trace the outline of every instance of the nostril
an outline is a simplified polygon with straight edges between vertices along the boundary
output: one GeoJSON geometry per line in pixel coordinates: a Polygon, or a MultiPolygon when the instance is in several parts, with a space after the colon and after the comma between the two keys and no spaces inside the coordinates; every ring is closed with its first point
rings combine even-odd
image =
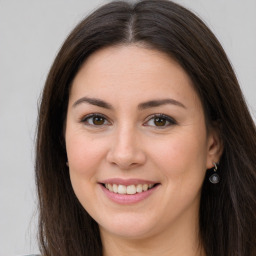
{"type": "Polygon", "coordinates": [[[108,154],[107,152],[106,160],[113,166],[115,165],[124,170],[127,169],[133,168],[140,165],[144,164],[146,160],[146,156],[144,151],[142,150],[136,145],[138,143],[132,142],[134,143],[128,142],[132,145],[127,145],[128,141],[127,143],[125,143],[121,141],[125,139],[119,139],[121,140],[117,143],[116,143],[110,148],[108,154]]]}

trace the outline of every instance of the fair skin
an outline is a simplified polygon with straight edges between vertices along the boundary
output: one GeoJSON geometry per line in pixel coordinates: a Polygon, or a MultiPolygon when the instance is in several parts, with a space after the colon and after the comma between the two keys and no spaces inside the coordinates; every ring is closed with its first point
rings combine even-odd
{"type": "Polygon", "coordinates": [[[65,135],[71,182],[76,195],[85,209],[99,225],[105,255],[159,255],[192,256],[199,255],[198,220],[200,193],[206,170],[213,167],[213,162],[218,162],[221,152],[221,144],[216,132],[212,129],[207,132],[201,103],[188,76],[178,64],[164,53],[137,45],[119,46],[102,49],[91,55],[82,66],[74,79],[70,94],[66,124],[65,135]],[[139,190],[143,184],[145,188],[144,192],[139,190]],[[114,191],[114,183],[120,190],[114,191]],[[144,182],[153,187],[148,189],[144,182]]]}

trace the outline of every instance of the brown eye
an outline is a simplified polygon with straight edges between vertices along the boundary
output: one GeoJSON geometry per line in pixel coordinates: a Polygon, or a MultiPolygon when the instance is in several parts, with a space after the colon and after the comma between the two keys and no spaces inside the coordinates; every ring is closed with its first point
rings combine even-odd
{"type": "Polygon", "coordinates": [[[172,117],[162,114],[155,114],[150,117],[146,123],[144,123],[144,126],[148,126],[158,128],[166,128],[173,125],[176,125],[177,123],[172,117]]]}
{"type": "Polygon", "coordinates": [[[92,114],[87,116],[82,119],[82,123],[86,124],[84,125],[97,126],[101,126],[110,124],[108,120],[103,116],[98,114],[92,114]]]}
{"type": "Polygon", "coordinates": [[[96,116],[92,118],[94,119],[92,121],[94,125],[103,125],[105,121],[106,120],[102,117],[100,116],[96,116]]]}
{"type": "Polygon", "coordinates": [[[154,120],[155,127],[156,126],[165,126],[167,121],[165,118],[160,117],[156,117],[154,120]]]}

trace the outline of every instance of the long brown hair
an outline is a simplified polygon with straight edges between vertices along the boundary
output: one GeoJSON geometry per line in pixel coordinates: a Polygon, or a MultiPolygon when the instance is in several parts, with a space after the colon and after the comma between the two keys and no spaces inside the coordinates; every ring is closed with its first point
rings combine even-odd
{"type": "Polygon", "coordinates": [[[103,6],[86,18],[73,30],[64,43],[57,56],[49,73],[43,92],[40,109],[38,123],[36,162],[35,167],[39,201],[39,238],[42,255],[47,256],[93,255],[98,256],[102,255],[102,247],[98,225],[80,204],[75,195],[72,188],[66,163],[67,158],[63,133],[71,84],[81,65],[89,55],[103,47],[120,44],[143,43],[147,47],[163,51],[180,64],[191,78],[204,107],[205,117],[208,127],[218,124],[224,147],[224,151],[220,161],[220,167],[221,183],[214,185],[208,182],[207,175],[202,186],[200,212],[200,237],[203,248],[208,256],[251,256],[256,255],[256,135],[255,126],[246,105],[236,77],[225,53],[217,39],[201,20],[188,10],[170,1],[160,0],[145,0],[133,4],[122,1],[112,2],[103,6]]]}

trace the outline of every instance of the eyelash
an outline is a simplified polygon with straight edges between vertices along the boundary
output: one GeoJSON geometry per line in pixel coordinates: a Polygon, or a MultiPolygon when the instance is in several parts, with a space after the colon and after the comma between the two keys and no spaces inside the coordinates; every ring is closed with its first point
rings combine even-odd
{"type": "Polygon", "coordinates": [[[82,118],[81,122],[87,125],[92,126],[99,126],[99,127],[103,125],[109,125],[110,123],[105,116],[101,114],[94,113],[92,114],[86,115],[86,116],[82,118]],[[95,118],[100,118],[104,120],[104,123],[102,124],[98,124],[98,125],[94,123],[95,124],[91,123],[89,123],[90,118],[91,119],[93,123],[94,120],[93,119],[95,118]],[[105,123],[106,121],[107,123],[107,124],[105,123]]]}
{"type": "Polygon", "coordinates": [[[176,120],[175,120],[171,117],[164,114],[155,114],[150,116],[149,116],[146,122],[146,123],[142,124],[145,126],[153,126],[159,128],[157,129],[162,129],[172,125],[176,125],[177,124],[176,120]],[[157,126],[155,122],[156,122],[156,119],[161,119],[169,124],[164,123],[164,125],[157,126]],[[148,125],[146,124],[150,122],[148,121],[153,121],[154,123],[154,125],[148,125]]]}
{"type": "MultiPolygon", "coordinates": [[[[158,129],[162,129],[172,125],[176,125],[178,123],[172,118],[164,114],[155,114],[148,117],[146,122],[142,124],[144,125],[142,126],[148,126],[157,127],[158,129]],[[164,124],[162,125],[156,125],[156,119],[160,119],[160,121],[164,121],[164,124]],[[154,123],[154,125],[151,125],[147,124],[151,121],[155,122],[154,123]]],[[[86,125],[97,127],[99,128],[106,125],[110,125],[111,123],[104,115],[96,113],[92,113],[92,114],[87,115],[81,119],[81,122],[85,124],[86,125]],[[92,122],[97,121],[96,118],[100,118],[103,123],[101,124],[96,124],[92,122]],[[89,122],[92,121],[91,123],[89,122]]]]}

